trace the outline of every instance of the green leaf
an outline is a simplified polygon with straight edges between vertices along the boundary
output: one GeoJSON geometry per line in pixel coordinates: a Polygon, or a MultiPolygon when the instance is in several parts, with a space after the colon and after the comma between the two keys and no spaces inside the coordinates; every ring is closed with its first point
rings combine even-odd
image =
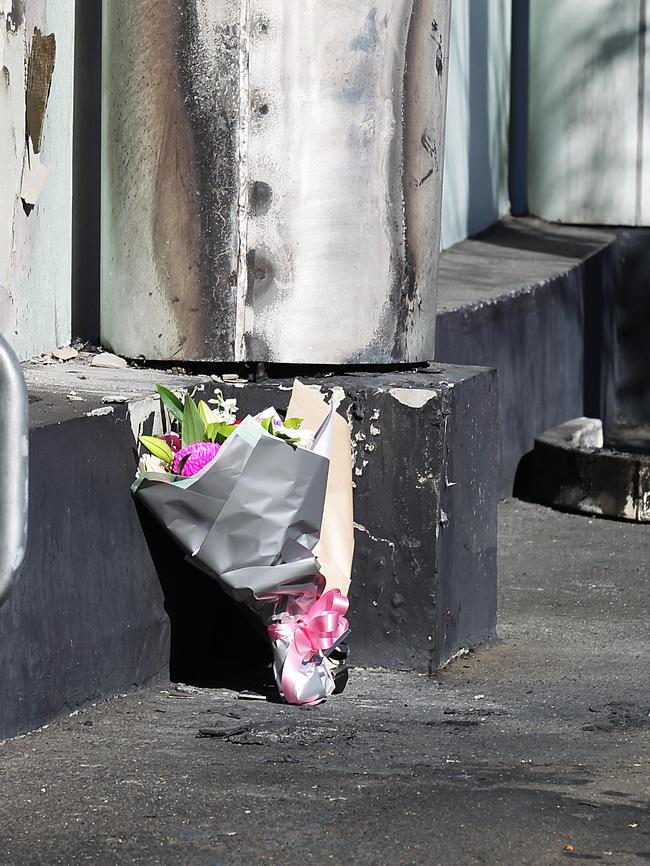
{"type": "Polygon", "coordinates": [[[269,433],[274,436],[273,426],[273,422],[271,417],[267,417],[269,418],[264,419],[260,422],[262,427],[269,433]]]}
{"type": "Polygon", "coordinates": [[[234,431],[237,425],[230,425],[214,422],[207,425],[205,437],[210,441],[222,444],[234,431]]]}
{"type": "Polygon", "coordinates": [[[180,459],[182,460],[180,460],[176,470],[178,475],[182,475],[183,469],[187,461],[191,455],[189,453],[180,459]]]}
{"type": "Polygon", "coordinates": [[[287,418],[283,423],[283,427],[290,429],[299,429],[304,419],[300,418],[287,418]]]}
{"type": "Polygon", "coordinates": [[[192,398],[187,394],[185,399],[182,422],[182,427],[181,436],[183,448],[191,444],[204,441],[206,430],[205,425],[192,398]]]}
{"type": "Polygon", "coordinates": [[[178,420],[182,422],[183,420],[183,404],[180,398],[170,390],[159,384],[156,387],[162,402],[171,414],[178,420]]]}
{"type": "Polygon", "coordinates": [[[143,435],[139,437],[140,442],[150,451],[150,453],[162,460],[164,462],[171,465],[174,459],[173,453],[169,445],[158,437],[143,435]]]}
{"type": "Polygon", "coordinates": [[[225,424],[220,425],[219,435],[223,437],[223,441],[229,437],[236,429],[238,425],[232,424],[231,425],[225,424]]]}
{"type": "Polygon", "coordinates": [[[280,439],[292,445],[296,445],[299,441],[299,439],[295,438],[284,432],[280,430],[275,432],[275,436],[280,439]]]}

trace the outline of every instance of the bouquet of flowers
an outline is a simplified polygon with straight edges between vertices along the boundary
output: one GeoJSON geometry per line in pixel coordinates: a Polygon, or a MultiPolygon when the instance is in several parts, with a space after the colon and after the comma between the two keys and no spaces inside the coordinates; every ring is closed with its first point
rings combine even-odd
{"type": "Polygon", "coordinates": [[[132,492],[176,540],[192,563],[214,578],[231,597],[253,609],[266,629],[273,650],[275,679],[282,698],[293,704],[318,704],[335,690],[333,665],[329,658],[348,634],[347,599],[353,547],[352,490],[349,431],[347,423],[315,391],[295,381],[286,419],[273,408],[238,421],[236,400],[225,400],[218,390],[212,400],[195,402],[188,393],[180,396],[159,385],[157,389],[170,419],[170,433],[139,437],[147,452],[141,456],[132,492]]]}

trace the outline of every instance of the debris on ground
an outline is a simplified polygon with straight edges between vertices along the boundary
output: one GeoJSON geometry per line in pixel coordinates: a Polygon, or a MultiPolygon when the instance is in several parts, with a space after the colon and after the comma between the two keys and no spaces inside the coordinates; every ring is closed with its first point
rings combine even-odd
{"type": "Polygon", "coordinates": [[[62,362],[65,362],[77,358],[79,353],[76,349],[70,346],[64,346],[55,349],[50,353],[54,358],[62,362]]]}
{"type": "Polygon", "coordinates": [[[128,365],[126,359],[108,352],[101,352],[101,353],[94,355],[91,361],[91,366],[115,369],[125,369],[128,365]]]}

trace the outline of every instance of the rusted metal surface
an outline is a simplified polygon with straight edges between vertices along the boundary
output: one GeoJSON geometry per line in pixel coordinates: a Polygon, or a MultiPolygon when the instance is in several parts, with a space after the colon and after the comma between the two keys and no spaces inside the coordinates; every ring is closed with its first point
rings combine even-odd
{"type": "Polygon", "coordinates": [[[391,0],[282,3],[277,0],[181,0],[137,0],[129,5],[110,0],[105,4],[102,292],[102,339],[125,356],[187,360],[249,360],[290,363],[384,363],[431,359],[433,352],[450,0],[391,0]]]}

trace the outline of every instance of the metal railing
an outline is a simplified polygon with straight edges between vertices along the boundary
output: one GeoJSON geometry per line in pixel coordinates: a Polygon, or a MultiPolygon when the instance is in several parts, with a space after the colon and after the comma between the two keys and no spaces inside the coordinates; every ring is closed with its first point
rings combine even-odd
{"type": "Polygon", "coordinates": [[[28,507],[28,423],[26,386],[20,365],[13,351],[4,338],[0,335],[0,440],[3,452],[2,475],[0,482],[0,606],[6,600],[23,559],[26,547],[28,507]]]}

